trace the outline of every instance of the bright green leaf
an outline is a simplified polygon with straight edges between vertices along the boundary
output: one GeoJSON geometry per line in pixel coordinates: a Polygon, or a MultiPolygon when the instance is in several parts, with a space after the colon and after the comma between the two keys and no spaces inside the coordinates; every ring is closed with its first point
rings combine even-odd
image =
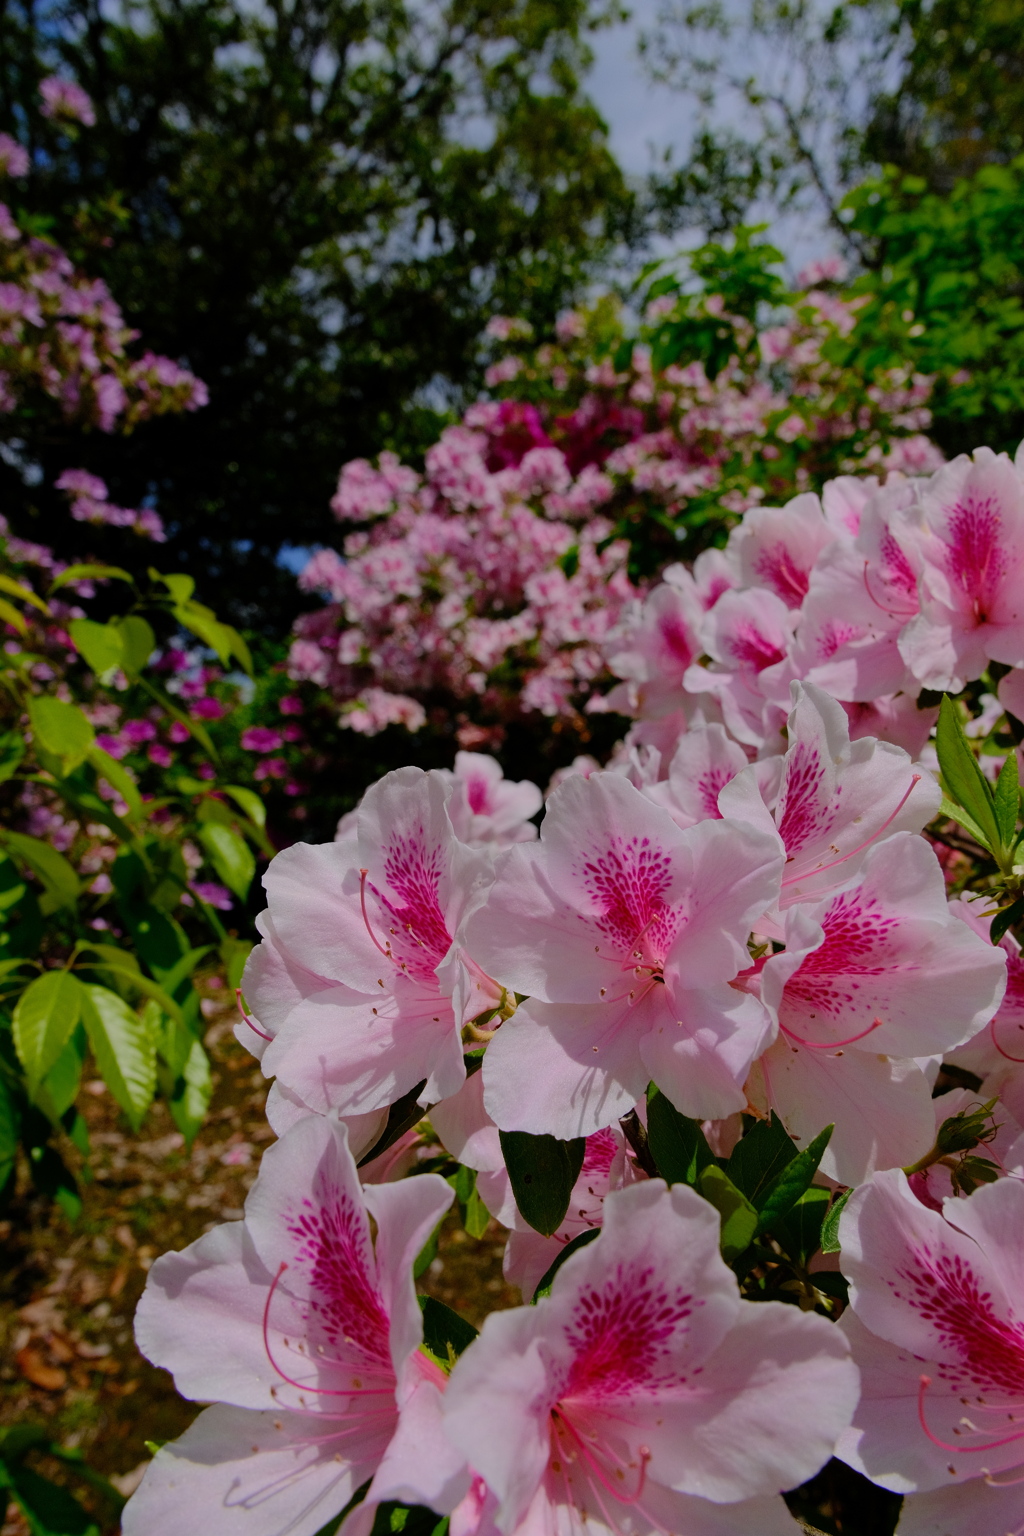
{"type": "Polygon", "coordinates": [[[56,1124],[75,1101],[80,1085],[86,1049],[85,1030],[78,1025],[55,1062],[33,1095],[34,1102],[56,1124]]]}
{"type": "Polygon", "coordinates": [[[223,789],[236,803],[253,823],[261,828],[265,827],[266,817],[266,811],[264,803],[258,794],[249,788],[233,785],[224,785],[223,789]]]}
{"type": "Polygon", "coordinates": [[[208,823],[199,829],[199,837],[218,875],[233,893],[241,899],[245,899],[255,873],[255,857],[242,837],[231,829],[217,823],[208,823]]]}
{"type": "Polygon", "coordinates": [[[193,578],[185,574],[175,574],[165,575],[150,567],[148,574],[151,579],[161,583],[167,587],[176,603],[184,603],[190,599],[195,589],[195,583],[193,578]]]}
{"type": "Polygon", "coordinates": [[[54,1065],[79,1021],[83,998],[81,985],[73,975],[63,970],[50,970],[36,978],[20,996],[13,1012],[12,1029],[15,1048],[31,1086],[36,1086],[54,1065]]]}
{"type": "Polygon", "coordinates": [[[728,1264],[748,1248],[758,1230],[758,1212],[748,1199],[732,1182],[725,1172],[715,1164],[708,1164],[696,1180],[696,1188],[702,1196],[718,1210],[721,1222],[720,1246],[723,1257],[728,1264]]]}
{"type": "Polygon", "coordinates": [[[193,1037],[188,1054],[181,1069],[172,1095],[169,1099],[169,1108],[175,1124],[190,1146],[203,1123],[212,1094],[212,1081],[209,1059],[201,1043],[193,1037]]]}
{"type": "Polygon", "coordinates": [[[251,940],[237,939],[229,937],[221,942],[219,949],[220,956],[226,968],[228,987],[233,993],[241,984],[242,974],[253,947],[251,940]]]}
{"type": "Polygon", "coordinates": [[[30,604],[47,616],[51,615],[49,607],[32,589],[0,572],[0,589],[30,604]]]}
{"type": "Polygon", "coordinates": [[[86,716],[77,706],[65,703],[51,695],[29,698],[28,711],[35,742],[44,750],[61,759],[64,773],[68,774],[85,760],[89,749],[94,744],[94,731],[86,716]]]}
{"type": "Polygon", "coordinates": [[[84,988],[83,1018],[97,1066],[113,1097],[125,1113],[134,1129],[138,1129],[155,1092],[157,1041],[148,1020],[141,1017],[115,993],[106,988],[90,984],[84,988]]]}
{"type": "Polygon", "coordinates": [[[994,808],[992,791],[979,766],[964,732],[957,709],[947,694],[942,697],[936,739],[937,754],[944,783],[952,799],[966,811],[983,835],[984,846],[994,853],[999,848],[1001,840],[994,808]]]}
{"type": "Polygon", "coordinates": [[[62,905],[74,906],[80,893],[81,885],[78,875],[67,859],[49,844],[28,835],[0,829],[0,838],[18,861],[29,866],[43,884],[49,901],[47,905],[50,911],[62,905]]]}
{"type": "Polygon", "coordinates": [[[70,566],[56,576],[49,588],[52,593],[61,587],[77,581],[93,579],[97,580],[116,579],[131,584],[133,579],[127,571],[117,567],[93,563],[83,563],[70,566]]]}
{"type": "Polygon", "coordinates": [[[129,819],[136,821],[141,819],[143,814],[143,803],[135,781],[121,763],[94,743],[88,752],[87,758],[99,775],[107,781],[127,805],[129,819]]]}
{"type": "Polygon", "coordinates": [[[1016,838],[1018,814],[1020,799],[1018,768],[1016,752],[1012,750],[1008,753],[998,777],[994,793],[994,810],[1003,849],[1011,849],[1016,838]]]}
{"type": "Polygon", "coordinates": [[[122,665],[123,649],[120,633],[114,625],[97,623],[91,619],[73,619],[67,627],[76,648],[99,679],[105,678],[122,665]]]}
{"type": "Polygon", "coordinates": [[[9,624],[25,639],[28,634],[27,624],[21,612],[4,599],[0,598],[0,621],[9,624]]]}
{"type": "Polygon", "coordinates": [[[129,615],[118,621],[117,628],[121,638],[123,657],[121,665],[128,677],[134,679],[142,672],[155,648],[155,635],[149,623],[139,615],[129,615]]]}

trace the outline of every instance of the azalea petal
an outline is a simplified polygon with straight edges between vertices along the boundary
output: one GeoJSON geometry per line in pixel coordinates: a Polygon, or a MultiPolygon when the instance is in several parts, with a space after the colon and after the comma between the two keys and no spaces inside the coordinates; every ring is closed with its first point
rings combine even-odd
{"type": "Polygon", "coordinates": [[[308,1418],[282,1413],[259,1413],[217,1405],[204,1411],[182,1437],[160,1449],[122,1515],[123,1536],[196,1536],[196,1531],[216,1531],[217,1536],[313,1536],[348,1503],[356,1489],[369,1478],[386,1445],[362,1446],[357,1460],[338,1459],[340,1441],[316,1445],[308,1418]]]}
{"type": "Polygon", "coordinates": [[[390,1322],[391,1355],[396,1375],[400,1374],[408,1358],[422,1343],[422,1317],[413,1280],[413,1264],[435,1228],[451,1205],[454,1194],[447,1182],[434,1173],[395,1183],[364,1187],[363,1196],[367,1208],[378,1225],[375,1247],[378,1290],[390,1322]]]}
{"type": "Polygon", "coordinates": [[[652,1079],[681,1113],[697,1119],[719,1119],[744,1108],[747,1100],[742,1086],[755,1057],[762,1051],[772,1026],[770,1017],[758,999],[727,986],[699,991],[665,990],[677,1016],[674,1020],[665,1007],[659,1010],[657,1022],[640,1043],[640,1055],[652,1079]]]}
{"type": "Polygon", "coordinates": [[[484,1105],[494,1122],[504,1130],[518,1130],[570,1139],[590,1134],[615,1123],[633,1108],[646,1090],[649,1072],[641,1057],[640,1043],[664,1010],[663,988],[653,986],[635,1005],[627,1001],[586,1006],[527,1002],[503,1025],[488,1046],[483,1065],[484,1105]]]}
{"type": "Polygon", "coordinates": [[[911,1495],[904,1500],[898,1528],[899,1536],[989,1536],[993,1532],[1003,1536],[1014,1536],[1022,1521],[1020,1482],[1010,1476],[1003,1479],[1012,1486],[987,1485],[983,1478],[975,1477],[969,1481],[927,1493],[911,1495]]]}

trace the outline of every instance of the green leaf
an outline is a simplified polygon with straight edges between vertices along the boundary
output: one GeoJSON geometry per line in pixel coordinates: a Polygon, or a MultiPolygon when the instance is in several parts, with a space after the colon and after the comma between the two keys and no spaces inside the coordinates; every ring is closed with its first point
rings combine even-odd
{"type": "Polygon", "coordinates": [[[957,822],[983,847],[987,847],[987,842],[985,834],[964,809],[951,801],[948,796],[943,795],[940,802],[940,814],[946,818],[957,822]]]}
{"type": "Polygon", "coordinates": [[[140,972],[137,967],[117,965],[107,959],[99,963],[83,962],[80,968],[88,970],[101,970],[124,980],[129,988],[133,988],[156,1002],[160,1008],[179,1023],[184,1023],[184,1018],[180,1007],[162,986],[140,972]]]}
{"type": "Polygon", "coordinates": [[[32,1088],[39,1084],[56,1062],[80,1019],[83,999],[82,986],[74,976],[63,970],[50,970],[34,980],[19,997],[13,1013],[12,1029],[15,1048],[32,1088]]]}
{"type": "Polygon", "coordinates": [[[218,621],[214,613],[204,605],[191,601],[175,604],[172,610],[176,619],[215,652],[224,666],[228,665],[234,650],[235,632],[228,626],[218,621]]]}
{"type": "Polygon", "coordinates": [[[121,639],[123,670],[130,679],[135,679],[147,664],[155,648],[155,635],[149,623],[139,615],[128,615],[117,622],[117,629],[121,639]]]}
{"type": "Polygon", "coordinates": [[[830,1191],[816,1186],[810,1186],[803,1194],[789,1212],[774,1225],[772,1234],[787,1255],[800,1264],[805,1264],[809,1258],[820,1246],[822,1229],[830,1198],[830,1191]]]}
{"type": "Polygon", "coordinates": [[[173,1121],[190,1147],[205,1118],[212,1094],[212,1081],[209,1059],[201,1043],[193,1037],[187,1056],[168,1102],[173,1121]]]}
{"type": "Polygon", "coordinates": [[[67,627],[77,650],[98,678],[105,681],[122,663],[123,649],[121,636],[116,626],[109,624],[101,624],[85,618],[72,620],[67,627]]]}
{"type": "Polygon", "coordinates": [[[77,874],[67,859],[49,844],[28,835],[0,829],[0,837],[18,861],[28,866],[40,879],[49,900],[43,910],[52,911],[61,906],[74,906],[82,888],[77,874]]]}
{"type": "Polygon", "coordinates": [[[762,1209],[768,1191],[786,1167],[797,1155],[797,1149],[777,1115],[772,1110],[769,1121],[757,1121],[739,1141],[726,1165],[726,1171],[731,1180],[748,1198],[758,1210],[762,1209]]]}
{"type": "Polygon", "coordinates": [[[115,1100],[125,1113],[134,1129],[138,1129],[153,1097],[156,1084],[156,1039],[148,1021],[140,1017],[116,993],[91,983],[85,987],[83,1018],[92,1050],[101,1074],[115,1100]]]}
{"type": "Polygon", "coordinates": [[[1011,849],[1016,837],[1020,792],[1016,752],[1011,750],[1008,754],[998,777],[994,793],[994,811],[1003,849],[1011,849]]]}
{"type": "Polygon", "coordinates": [[[443,1362],[452,1361],[463,1353],[477,1336],[477,1329],[459,1314],[433,1297],[419,1296],[419,1303],[423,1316],[423,1341],[429,1351],[443,1362]]]}
{"type": "Polygon", "coordinates": [[[10,625],[25,639],[28,634],[28,629],[23,615],[10,603],[0,597],[0,621],[10,625]]]}
{"type": "Polygon", "coordinates": [[[190,599],[195,589],[195,583],[192,577],[181,573],[165,575],[150,567],[148,573],[153,581],[159,582],[167,587],[175,603],[185,603],[190,599]]]}
{"type": "Polygon", "coordinates": [[[31,697],[28,702],[28,711],[34,738],[38,746],[61,760],[66,775],[84,761],[94,741],[94,732],[90,723],[79,708],[51,696],[31,697]]]}
{"type": "Polygon", "coordinates": [[[9,780],[16,772],[25,754],[26,746],[23,736],[16,729],[0,734],[0,783],[9,780]]]}
{"type": "Polygon", "coordinates": [[[99,580],[116,579],[132,584],[133,579],[128,572],[119,567],[93,563],[73,564],[57,575],[49,587],[51,593],[61,587],[73,582],[92,579],[99,580]]]}
{"type": "Polygon", "coordinates": [[[835,1127],[830,1124],[819,1133],[810,1144],[793,1158],[773,1182],[760,1203],[759,1231],[767,1231],[793,1208],[810,1186],[835,1127]]]}
{"type": "Polygon", "coordinates": [[[547,1135],[534,1136],[527,1133],[501,1131],[499,1135],[503,1155],[518,1210],[529,1225],[546,1236],[551,1236],[561,1224],[567,1212],[572,1190],[581,1170],[585,1151],[585,1137],[566,1142],[547,1135]]]}
{"type": "Polygon", "coordinates": [[[703,1169],[696,1181],[696,1188],[702,1196],[718,1210],[721,1222],[720,1248],[724,1259],[729,1264],[748,1248],[758,1229],[759,1215],[756,1209],[722,1169],[713,1163],[703,1169]]]}
{"type": "Polygon", "coordinates": [[[551,1293],[553,1282],[560,1268],[573,1253],[595,1240],[600,1234],[600,1229],[592,1228],[579,1234],[563,1247],[538,1283],[532,1299],[534,1304],[551,1293]]]}
{"type": "Polygon", "coordinates": [[[990,927],[990,936],[992,944],[998,944],[1000,940],[1009,929],[1015,926],[1024,919],[1024,896],[1006,907],[1001,909],[993,916],[990,927]]]}
{"type": "Polygon", "coordinates": [[[680,1183],[695,1185],[701,1172],[715,1161],[699,1123],[682,1115],[658,1089],[649,1090],[647,1111],[649,1147],[658,1171],[669,1184],[680,1183]]]}
{"type": "Polygon", "coordinates": [[[957,708],[945,693],[941,701],[936,738],[937,755],[944,783],[953,800],[966,811],[983,835],[983,845],[994,853],[1000,848],[1001,840],[995,813],[992,791],[979,766],[963,730],[957,708]]]}
{"type": "Polygon", "coordinates": [[[35,607],[45,615],[50,617],[50,608],[31,588],[0,572],[0,589],[35,607]]]}
{"type": "Polygon", "coordinates": [[[266,817],[266,808],[260,796],[252,790],[241,786],[229,785],[224,785],[223,789],[236,803],[253,823],[261,828],[265,827],[266,817]]]}
{"type": "Polygon", "coordinates": [[[245,899],[255,873],[255,858],[248,845],[241,836],[230,828],[214,822],[203,825],[199,830],[199,838],[217,873],[230,890],[241,899],[245,899]]]}
{"type": "Polygon", "coordinates": [[[228,986],[232,993],[240,986],[245,965],[253,948],[252,941],[228,937],[220,943],[219,953],[226,969],[228,986]]]}
{"type": "Polygon", "coordinates": [[[33,1536],[99,1536],[99,1527],[78,1501],[64,1488],[54,1483],[20,1462],[16,1462],[9,1470],[11,1488],[29,1521],[33,1536]]]}
{"type": "Polygon", "coordinates": [[[14,1170],[19,1136],[19,1118],[14,1100],[8,1091],[2,1078],[0,1078],[0,1194],[14,1170]]]}
{"type": "Polygon", "coordinates": [[[113,757],[94,743],[87,753],[88,760],[99,776],[105,779],[124,801],[128,808],[128,818],[133,821],[141,821],[143,814],[143,805],[139,791],[134,780],[124,767],[113,757]]]}
{"type": "Polygon", "coordinates": [[[86,1049],[85,1031],[81,1026],[77,1026],[52,1067],[32,1095],[34,1102],[56,1125],[73,1103],[78,1095],[86,1049]]]}

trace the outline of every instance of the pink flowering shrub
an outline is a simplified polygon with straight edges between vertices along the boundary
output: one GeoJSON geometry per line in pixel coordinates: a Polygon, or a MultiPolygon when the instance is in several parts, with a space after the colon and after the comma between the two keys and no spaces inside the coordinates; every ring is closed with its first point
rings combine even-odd
{"type": "MultiPolygon", "coordinates": [[[[102,280],[87,277],[54,243],[21,230],[6,204],[0,202],[0,421],[26,400],[55,402],[63,417],[109,432],[128,429],[143,420],[163,413],[198,409],[208,400],[205,384],[173,361],[148,351],[134,358],[128,350],[139,334],[126,326],[121,311],[102,280]]],[[[88,126],[95,121],[90,101],[78,85],[53,78],[42,83],[46,115],[88,126]]],[[[30,169],[27,152],[8,135],[0,135],[0,176],[21,177],[30,169]]]]}
{"type": "Polygon", "coordinates": [[[823,271],[762,329],[713,291],[691,296],[665,279],[655,284],[639,336],[628,340],[610,303],[562,317],[555,342],[536,347],[521,321],[492,320],[491,339],[517,348],[489,368],[487,383],[501,397],[479,402],[428,451],[422,474],[385,452],[376,466],[360,459],[344,466],[331,508],[348,531],[340,549],[316,552],[300,577],[300,587],[329,601],[297,621],[289,662],[290,676],[331,692],[344,726],[370,736],[395,723],[414,731],[455,718],[462,746],[500,742],[504,726],[523,717],[559,719],[585,733],[580,711],[606,677],[607,640],[648,577],[687,540],[700,544],[745,511],[854,471],[915,474],[937,469],[943,458],[926,437],[930,380],[891,373],[867,382],[830,361],[829,344],[855,326],[857,302],[844,299],[823,271]]]}
{"type": "MultiPolygon", "coordinates": [[[[1024,466],[982,449],[926,475],[842,476],[783,504],[750,506],[726,542],[623,601],[599,648],[615,688],[590,706],[633,716],[607,767],[581,757],[548,788],[506,781],[494,758],[463,750],[451,769],[400,768],[374,783],[328,844],[295,844],[272,861],[236,1032],[271,1080],[266,1113],[279,1138],[237,1223],[156,1264],[138,1315],[139,1344],[207,1409],[181,1440],[159,1452],[127,1511],[125,1530],[185,1532],[212,1515],[226,1531],[381,1534],[406,1519],[482,1536],[593,1528],[610,1536],[784,1536],[828,1518],[855,1530],[844,1487],[901,1536],[1002,1536],[1021,1527],[1024,1191],[1024,971],[1017,934],[1024,925],[1018,746],[1024,736],[1024,466]],[[409,1312],[412,1283],[434,1252],[426,1234],[449,1200],[445,1176],[471,1236],[492,1216],[509,1230],[505,1275],[536,1303],[493,1314],[479,1332],[430,1298],[409,1312]]],[[[535,520],[574,526],[559,504],[579,481],[541,444],[493,470],[462,427],[419,481],[393,460],[343,476],[341,496],[377,529],[389,521],[384,494],[408,499],[409,530],[431,515],[412,499],[441,496],[484,524],[489,488],[534,485],[535,520]]],[[[367,538],[348,564],[320,562],[342,585],[363,554],[398,570],[404,544],[367,538]]],[[[282,725],[249,727],[245,741],[270,761],[284,739],[282,725]]]]}

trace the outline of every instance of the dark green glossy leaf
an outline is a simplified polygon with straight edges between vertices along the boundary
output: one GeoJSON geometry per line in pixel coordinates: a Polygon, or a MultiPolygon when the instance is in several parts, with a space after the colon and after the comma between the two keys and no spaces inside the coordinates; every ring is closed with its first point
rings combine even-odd
{"type": "Polygon", "coordinates": [[[648,1145],[659,1173],[669,1184],[680,1183],[695,1185],[701,1172],[715,1160],[699,1123],[682,1115],[658,1089],[652,1087],[648,1095],[647,1118],[648,1145]]]}
{"type": "Polygon", "coordinates": [[[810,1186],[835,1127],[830,1124],[802,1151],[793,1158],[764,1193],[760,1206],[759,1231],[769,1231],[797,1202],[810,1186]]]}
{"type": "Polygon", "coordinates": [[[717,1164],[711,1164],[703,1169],[696,1181],[696,1189],[718,1211],[721,1222],[720,1246],[724,1260],[729,1264],[749,1247],[758,1229],[758,1211],[717,1164]]]}
{"type": "Polygon", "coordinates": [[[420,1296],[419,1303],[423,1316],[424,1345],[442,1362],[449,1360],[449,1346],[453,1357],[458,1358],[477,1336],[477,1329],[459,1314],[434,1297],[420,1296]]]}
{"type": "Polygon", "coordinates": [[[726,1171],[732,1181],[748,1198],[759,1211],[762,1207],[768,1190],[788,1164],[797,1156],[797,1149],[778,1116],[772,1110],[769,1121],[757,1121],[738,1142],[726,1165],[726,1171]]]}
{"type": "Polygon", "coordinates": [[[500,1141],[517,1208],[531,1227],[546,1236],[553,1235],[564,1219],[568,1208],[572,1190],[581,1170],[585,1151],[585,1137],[565,1142],[548,1135],[534,1136],[527,1133],[501,1131],[500,1141]]]}
{"type": "Polygon", "coordinates": [[[936,738],[936,746],[942,778],[953,802],[965,810],[983,837],[985,846],[993,852],[999,849],[1001,842],[991,789],[980,768],[964,732],[957,709],[948,695],[944,694],[941,702],[936,738]]]}
{"type": "Polygon", "coordinates": [[[772,1234],[786,1254],[797,1263],[804,1264],[819,1249],[823,1224],[831,1196],[828,1190],[813,1186],[808,1188],[793,1207],[778,1221],[773,1224],[772,1234]]]}

